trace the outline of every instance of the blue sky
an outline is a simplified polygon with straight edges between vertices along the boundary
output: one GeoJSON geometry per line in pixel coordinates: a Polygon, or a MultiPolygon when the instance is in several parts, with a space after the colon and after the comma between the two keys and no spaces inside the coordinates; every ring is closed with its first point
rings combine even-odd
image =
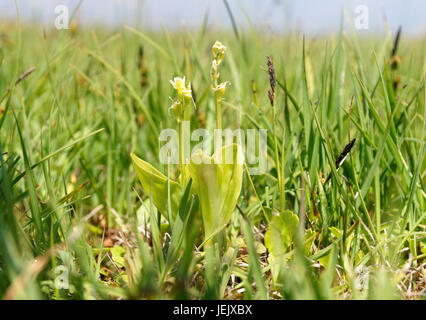
{"type": "MultiPolygon", "coordinates": [[[[349,20],[356,17],[355,8],[360,5],[366,5],[369,11],[369,29],[357,31],[365,33],[384,33],[386,21],[391,30],[395,31],[399,25],[403,25],[403,32],[407,35],[423,35],[426,30],[426,1],[421,0],[271,0],[228,0],[238,24],[241,27],[248,27],[248,16],[252,25],[276,32],[285,31],[297,29],[304,33],[313,35],[326,33],[338,30],[343,7],[345,12],[345,25],[350,25],[349,20]]],[[[200,25],[206,13],[210,27],[230,28],[231,26],[223,1],[219,0],[84,0],[78,14],[78,18],[83,24],[98,23],[104,23],[111,26],[120,25],[130,25],[153,29],[159,29],[163,23],[167,29],[181,28],[183,26],[196,27],[200,25]]],[[[57,5],[66,4],[72,11],[77,5],[80,0],[17,0],[22,20],[37,20],[48,26],[53,26],[55,16],[54,9],[57,5]]],[[[12,18],[16,17],[15,5],[13,0],[0,0],[0,15],[12,18]]]]}

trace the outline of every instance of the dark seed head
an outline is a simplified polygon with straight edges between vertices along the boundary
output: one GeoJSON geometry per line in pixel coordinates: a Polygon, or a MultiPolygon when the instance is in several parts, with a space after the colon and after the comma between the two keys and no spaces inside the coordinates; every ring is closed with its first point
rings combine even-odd
{"type": "Polygon", "coordinates": [[[267,60],[267,62],[269,77],[270,84],[271,90],[268,91],[268,96],[272,107],[273,106],[274,106],[275,93],[276,85],[276,78],[274,66],[271,58],[268,55],[267,60]]]}
{"type": "Polygon", "coordinates": [[[272,90],[268,90],[268,96],[272,107],[273,105],[274,107],[274,92],[272,90]]]}
{"type": "Polygon", "coordinates": [[[397,34],[396,34],[393,46],[391,53],[391,57],[390,64],[392,70],[396,70],[398,68],[401,61],[400,57],[397,55],[397,51],[399,46],[400,39],[402,27],[400,26],[398,29],[397,34]]]}
{"type": "Polygon", "coordinates": [[[355,138],[354,138],[346,145],[341,153],[338,157],[336,161],[336,170],[340,167],[346,157],[349,153],[353,147],[356,140],[355,138]]]}
{"type": "Polygon", "coordinates": [[[401,77],[400,76],[396,76],[393,81],[393,88],[395,92],[397,90],[399,85],[401,81],[401,77]]]}
{"type": "MultiPolygon", "coordinates": [[[[336,169],[337,171],[343,163],[349,153],[353,147],[356,140],[354,137],[345,147],[338,157],[335,163],[336,169]]],[[[330,173],[325,181],[324,185],[325,184],[327,184],[330,180],[332,176],[332,173],[330,173]]]]}
{"type": "Polygon", "coordinates": [[[273,93],[275,93],[276,83],[276,78],[274,66],[271,58],[268,55],[267,60],[268,70],[270,82],[271,89],[273,93]]]}
{"type": "Polygon", "coordinates": [[[391,55],[391,57],[395,56],[397,52],[399,44],[401,32],[402,31],[402,27],[400,26],[398,29],[397,34],[396,34],[392,50],[391,55]]]}
{"type": "Polygon", "coordinates": [[[140,83],[141,87],[145,87],[147,83],[147,73],[148,73],[147,69],[144,64],[144,50],[142,45],[139,46],[138,57],[138,66],[140,78],[140,83]]]}

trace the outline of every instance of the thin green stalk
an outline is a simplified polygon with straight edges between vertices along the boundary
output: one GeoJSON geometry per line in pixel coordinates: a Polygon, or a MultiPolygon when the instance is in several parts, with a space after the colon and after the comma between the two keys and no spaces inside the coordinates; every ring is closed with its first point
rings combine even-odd
{"type": "Polygon", "coordinates": [[[220,99],[216,93],[215,105],[216,103],[216,129],[222,129],[222,104],[221,97],[220,99]]]}
{"type": "Polygon", "coordinates": [[[185,186],[185,176],[184,157],[184,145],[183,126],[183,122],[181,121],[180,120],[178,124],[179,128],[179,158],[180,170],[182,181],[182,185],[185,186]]]}

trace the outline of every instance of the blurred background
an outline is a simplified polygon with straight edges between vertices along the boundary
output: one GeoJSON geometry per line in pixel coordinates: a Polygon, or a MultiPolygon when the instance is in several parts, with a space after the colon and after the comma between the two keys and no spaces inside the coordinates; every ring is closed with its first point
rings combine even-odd
{"type": "MultiPolygon", "coordinates": [[[[387,27],[393,32],[402,24],[405,36],[416,36],[424,34],[426,27],[426,0],[295,0],[228,0],[229,5],[240,28],[256,27],[275,33],[297,31],[310,35],[318,35],[337,31],[340,25],[343,11],[343,22],[345,27],[350,26],[357,15],[357,7],[365,5],[368,9],[369,24],[367,29],[361,29],[356,32],[380,34],[385,32],[387,27]]],[[[53,28],[55,16],[55,7],[59,5],[67,5],[71,12],[78,8],[76,17],[80,23],[87,26],[101,24],[116,27],[124,24],[149,29],[161,29],[163,25],[169,30],[185,27],[195,28],[200,26],[207,16],[207,26],[211,28],[233,28],[223,1],[215,0],[158,0],[154,1],[132,0],[104,0],[100,1],[90,0],[16,0],[22,21],[37,21],[53,28]]],[[[14,0],[0,0],[0,17],[4,19],[16,19],[17,13],[14,0]]]]}

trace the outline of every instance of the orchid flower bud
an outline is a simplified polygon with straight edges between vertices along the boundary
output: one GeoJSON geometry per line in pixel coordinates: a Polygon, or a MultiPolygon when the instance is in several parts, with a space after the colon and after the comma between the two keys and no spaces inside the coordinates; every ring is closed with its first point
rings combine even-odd
{"type": "Polygon", "coordinates": [[[185,100],[185,102],[188,102],[192,100],[192,91],[191,86],[189,83],[188,86],[185,87],[182,92],[183,93],[183,97],[185,100]]]}
{"type": "Polygon", "coordinates": [[[219,65],[223,59],[225,54],[226,48],[221,42],[217,41],[216,41],[213,46],[212,48],[213,50],[213,54],[216,61],[217,65],[219,65]]]}
{"type": "Polygon", "coordinates": [[[222,99],[224,95],[226,90],[226,86],[231,83],[228,81],[227,81],[220,83],[214,90],[216,93],[218,98],[221,99],[222,99]]]}
{"type": "Polygon", "coordinates": [[[181,121],[181,102],[177,99],[173,99],[172,102],[172,104],[169,109],[170,110],[172,111],[178,122],[181,121]]]}
{"type": "Polygon", "coordinates": [[[181,78],[179,77],[175,77],[173,81],[171,79],[170,82],[174,88],[177,92],[180,99],[182,97],[183,91],[185,88],[185,77],[181,78]]]}

